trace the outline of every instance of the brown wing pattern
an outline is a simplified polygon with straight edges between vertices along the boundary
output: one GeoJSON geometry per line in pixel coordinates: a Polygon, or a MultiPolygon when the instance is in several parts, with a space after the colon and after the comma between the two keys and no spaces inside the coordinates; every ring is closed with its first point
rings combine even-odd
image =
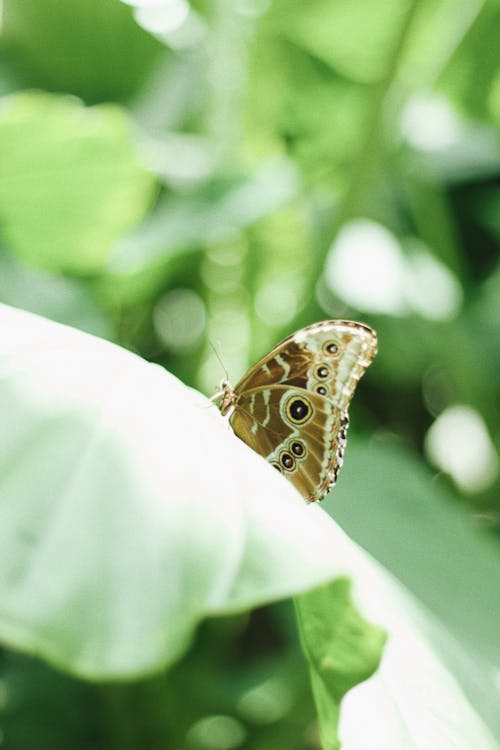
{"type": "Polygon", "coordinates": [[[321,499],[335,481],[342,459],[348,423],[347,414],[342,412],[332,401],[318,394],[289,386],[279,385],[240,392],[231,420],[231,424],[236,435],[269,461],[294,484],[299,492],[310,501],[321,499]]]}
{"type": "Polygon", "coordinates": [[[235,389],[238,400],[243,393],[257,389],[278,385],[284,385],[302,388],[328,398],[341,410],[346,410],[354,392],[357,383],[377,352],[377,337],[372,329],[361,323],[339,320],[331,320],[314,324],[299,331],[281,342],[256,364],[238,384],[235,389]]]}

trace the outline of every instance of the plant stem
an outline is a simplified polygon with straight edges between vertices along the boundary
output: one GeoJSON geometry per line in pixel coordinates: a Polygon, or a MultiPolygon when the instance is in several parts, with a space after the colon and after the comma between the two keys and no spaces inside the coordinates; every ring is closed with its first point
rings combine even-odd
{"type": "Polygon", "coordinates": [[[357,213],[363,192],[373,173],[377,163],[381,140],[381,128],[385,101],[396,78],[400,63],[411,28],[421,0],[412,0],[409,8],[404,17],[402,25],[388,60],[387,71],[385,75],[378,84],[374,92],[372,104],[368,117],[368,123],[365,137],[362,143],[352,171],[352,177],[336,217],[333,229],[333,240],[344,223],[357,213]]]}

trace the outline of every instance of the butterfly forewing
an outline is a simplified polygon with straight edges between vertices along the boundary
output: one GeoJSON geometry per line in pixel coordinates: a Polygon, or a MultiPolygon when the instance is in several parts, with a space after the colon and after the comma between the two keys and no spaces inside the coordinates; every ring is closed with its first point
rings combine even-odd
{"type": "Polygon", "coordinates": [[[366,325],[350,321],[333,320],[321,322],[302,329],[278,344],[249,371],[235,388],[236,394],[259,387],[282,385],[301,387],[329,398],[341,409],[346,409],[351,399],[358,381],[377,352],[377,340],[375,332],[366,325]]]}
{"type": "Polygon", "coordinates": [[[292,481],[299,491],[310,501],[321,499],[336,479],[337,471],[341,466],[348,422],[347,409],[357,383],[378,350],[376,333],[366,325],[350,321],[333,320],[314,324],[303,329],[279,343],[248,372],[233,390],[224,391],[223,410],[232,407],[231,425],[239,437],[292,481]]]}

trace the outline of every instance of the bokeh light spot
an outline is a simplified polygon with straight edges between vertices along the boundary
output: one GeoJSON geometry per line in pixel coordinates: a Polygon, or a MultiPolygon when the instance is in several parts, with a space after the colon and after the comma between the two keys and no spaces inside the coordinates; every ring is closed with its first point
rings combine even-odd
{"type": "Polygon", "coordinates": [[[257,17],[262,15],[268,11],[271,5],[270,0],[235,0],[235,8],[241,15],[249,17],[257,17]]]}
{"type": "Polygon", "coordinates": [[[399,245],[394,236],[382,226],[370,220],[357,220],[352,222],[341,231],[328,256],[326,268],[326,284],[345,301],[357,309],[383,313],[399,314],[405,312],[407,308],[403,294],[404,264],[399,245]]]}
{"type": "Polygon", "coordinates": [[[460,310],[463,298],[462,289],[457,279],[451,271],[426,249],[423,243],[418,243],[414,240],[408,260],[406,294],[408,302],[412,309],[423,317],[432,320],[448,320],[454,318],[460,310]]]}
{"type": "Polygon", "coordinates": [[[297,294],[292,281],[282,278],[282,279],[269,281],[261,286],[257,292],[255,303],[256,314],[266,323],[273,325],[284,325],[293,319],[297,309],[297,294]]]}
{"type": "Polygon", "coordinates": [[[422,151],[438,151],[452,146],[460,142],[465,137],[465,130],[464,125],[449,103],[444,98],[433,95],[420,94],[410,99],[403,112],[401,122],[401,130],[404,136],[411,146],[422,151]]]}
{"type": "Polygon", "coordinates": [[[276,677],[272,677],[245,692],[238,701],[238,709],[242,716],[253,723],[262,724],[268,724],[276,722],[283,718],[290,710],[292,702],[292,696],[290,690],[283,680],[276,677]]]}
{"type": "Polygon", "coordinates": [[[363,311],[399,315],[414,312],[425,318],[433,320],[447,320],[453,318],[460,310],[463,296],[460,284],[451,271],[433,255],[421,241],[411,238],[405,242],[406,253],[393,233],[372,220],[356,220],[347,225],[341,232],[330,250],[326,263],[325,280],[327,288],[353,307],[363,311]]]}
{"type": "Polygon", "coordinates": [[[196,135],[179,133],[171,133],[161,138],[147,143],[144,150],[146,163],[155,173],[161,175],[168,181],[181,187],[190,186],[206,179],[211,175],[215,165],[214,159],[211,153],[208,141],[196,135]]]}
{"type": "Polygon", "coordinates": [[[245,741],[247,734],[245,729],[242,723],[232,717],[223,715],[213,715],[202,718],[190,727],[186,737],[189,747],[195,750],[231,750],[238,747],[245,741]]]}
{"type": "Polygon", "coordinates": [[[189,4],[184,0],[165,0],[161,3],[148,4],[135,2],[136,9],[134,14],[138,24],[151,33],[160,34],[165,34],[179,29],[186,20],[189,13],[189,4]]]}
{"type": "Polygon", "coordinates": [[[450,474],[457,485],[465,492],[480,492],[488,488],[494,481],[498,473],[498,458],[484,422],[480,415],[472,408],[461,404],[448,408],[438,417],[428,431],[425,440],[425,450],[430,461],[444,471],[450,474]]]}
{"type": "Polygon", "coordinates": [[[170,349],[176,351],[185,351],[195,347],[202,335],[205,327],[206,317],[205,306],[200,296],[192,290],[179,288],[166,293],[157,304],[154,311],[154,326],[159,339],[170,349]]]}

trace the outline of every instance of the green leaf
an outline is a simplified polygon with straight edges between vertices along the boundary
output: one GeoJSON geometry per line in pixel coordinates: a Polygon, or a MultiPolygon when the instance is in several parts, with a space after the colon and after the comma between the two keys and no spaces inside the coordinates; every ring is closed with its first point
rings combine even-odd
{"type": "Polygon", "coordinates": [[[500,733],[498,709],[500,694],[491,665],[475,657],[446,630],[412,595],[380,566],[351,544],[349,549],[351,569],[354,573],[356,585],[353,593],[370,619],[382,624],[389,634],[379,668],[371,678],[350,690],[343,700],[339,726],[339,734],[344,750],[356,750],[369,747],[391,750],[427,750],[432,747],[441,750],[498,750],[500,733]],[[467,681],[458,682],[467,674],[467,681]]]}
{"type": "Polygon", "coordinates": [[[26,310],[104,338],[112,339],[111,321],[99,307],[89,292],[84,281],[40,271],[18,261],[13,257],[0,252],[0,302],[20,307],[26,310]]]}
{"type": "Polygon", "coordinates": [[[500,547],[494,538],[476,526],[463,509],[458,506],[452,495],[413,454],[393,440],[373,439],[369,441],[350,440],[348,446],[344,471],[327,505],[327,509],[353,539],[360,544],[389,570],[433,612],[457,639],[466,644],[468,650],[500,667],[500,643],[498,637],[498,613],[500,609],[500,588],[497,583],[500,566],[500,547]],[[369,496],[369,509],[365,504],[369,496]]]}
{"type": "Polygon", "coordinates": [[[465,17],[470,17],[470,22],[464,29],[464,35],[459,44],[453,45],[448,63],[441,76],[440,85],[450,97],[462,108],[469,112],[475,118],[481,118],[485,120],[498,113],[497,105],[498,99],[495,89],[498,78],[498,50],[496,42],[500,26],[500,10],[497,2],[486,2],[468,3],[464,4],[465,17]],[[474,85],[478,80],[482,81],[480,87],[474,85]]]}
{"type": "Polygon", "coordinates": [[[324,750],[335,750],[340,747],[337,732],[341,700],[347,691],[373,674],[379,663],[385,638],[385,632],[364,620],[351,603],[349,579],[340,579],[295,599],[302,646],[309,663],[313,691],[318,713],[320,733],[324,750]]]}
{"type": "Polygon", "coordinates": [[[143,31],[134,21],[131,9],[117,0],[68,0],[62,3],[57,0],[23,0],[22,4],[15,0],[7,0],[3,3],[2,30],[4,56],[15,72],[28,85],[55,91],[70,92],[91,102],[128,99],[142,86],[145,77],[151,74],[155,64],[165,52],[165,47],[151,35],[143,31]]]}
{"type": "Polygon", "coordinates": [[[109,259],[103,276],[98,280],[98,292],[104,299],[112,301],[115,305],[137,303],[161,290],[181,263],[187,264],[186,257],[209,243],[223,242],[234,235],[235,231],[243,230],[295,198],[299,190],[298,176],[290,161],[283,159],[268,162],[254,174],[209,186],[191,196],[169,197],[160,203],[153,214],[149,215],[143,223],[116,244],[109,259]]]}
{"type": "Polygon", "coordinates": [[[137,676],[169,665],[184,652],[201,617],[238,611],[306,590],[346,573],[337,527],[319,507],[308,507],[288,482],[232,434],[214,406],[161,368],[104,341],[12,308],[0,305],[0,409],[2,416],[0,467],[0,639],[15,648],[36,653],[73,673],[94,678],[137,676]]]}
{"type": "Polygon", "coordinates": [[[360,0],[338,0],[333,4],[325,0],[314,0],[308,3],[296,2],[279,2],[275,3],[270,18],[281,34],[285,35],[296,44],[303,47],[310,53],[331,66],[340,73],[354,80],[373,82],[382,77],[386,71],[388,52],[399,27],[401,15],[406,11],[409,3],[399,0],[391,0],[382,4],[368,4],[360,0]],[[358,54],[361,48],[364,54],[358,54]]]}
{"type": "Polygon", "coordinates": [[[0,226],[3,237],[10,250],[29,262],[50,270],[86,273],[97,271],[105,261],[112,244],[143,216],[151,201],[154,183],[152,176],[140,165],[132,141],[131,126],[125,114],[115,106],[85,108],[75,100],[28,92],[5,99],[0,114],[0,226]]]}

